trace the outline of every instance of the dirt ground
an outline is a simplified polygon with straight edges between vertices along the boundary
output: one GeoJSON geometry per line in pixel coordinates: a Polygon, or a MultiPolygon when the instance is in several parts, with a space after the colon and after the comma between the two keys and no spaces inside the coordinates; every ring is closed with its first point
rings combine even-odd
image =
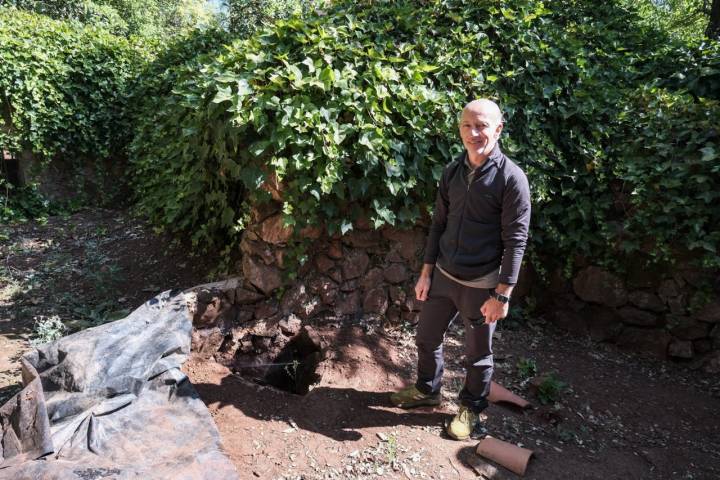
{"type": "MultiPolygon", "coordinates": [[[[321,365],[322,380],[304,397],[252,383],[217,364],[188,361],[184,368],[209,409],[221,433],[225,448],[242,478],[322,479],[327,478],[478,478],[518,478],[505,469],[496,469],[473,454],[477,439],[460,442],[449,439],[442,428],[456,410],[455,395],[462,385],[462,326],[454,326],[447,338],[444,401],[440,407],[405,411],[390,407],[389,394],[412,380],[415,358],[412,327],[387,332],[375,323],[350,323],[327,319],[315,325],[328,346],[326,359],[321,365]]],[[[496,381],[533,402],[533,408],[521,411],[491,404],[478,437],[486,434],[530,448],[535,452],[525,479],[720,479],[720,380],[677,364],[650,360],[560,332],[540,318],[532,318],[515,327],[500,325],[495,341],[496,381]],[[549,400],[532,388],[530,377],[554,372],[559,393],[549,400]]],[[[53,217],[44,225],[34,223],[13,227],[0,227],[0,403],[18,390],[18,357],[29,348],[28,340],[36,320],[57,315],[72,328],[82,328],[120,316],[161,290],[204,283],[217,258],[188,256],[188,246],[172,244],[120,211],[90,210],[67,217],[53,217]]]]}

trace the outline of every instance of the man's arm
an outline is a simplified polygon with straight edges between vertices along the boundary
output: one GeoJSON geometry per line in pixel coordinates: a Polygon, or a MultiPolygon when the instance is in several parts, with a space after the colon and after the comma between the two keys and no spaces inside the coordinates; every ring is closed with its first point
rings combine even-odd
{"type": "Polygon", "coordinates": [[[448,207],[449,201],[448,197],[446,176],[447,167],[443,172],[439,185],[433,215],[432,223],[429,229],[423,261],[424,263],[418,280],[415,287],[416,298],[421,301],[425,301],[431,285],[431,277],[435,263],[439,254],[439,241],[446,228],[448,207]]]}
{"type": "MultiPolygon", "coordinates": [[[[527,242],[531,210],[530,195],[529,187],[526,176],[519,170],[516,175],[510,178],[504,192],[501,218],[502,230],[503,254],[499,282],[494,292],[510,298],[516,282],[527,242]]],[[[503,303],[492,297],[483,304],[481,311],[486,318],[486,323],[492,323],[507,316],[509,309],[509,303],[503,303]]]]}

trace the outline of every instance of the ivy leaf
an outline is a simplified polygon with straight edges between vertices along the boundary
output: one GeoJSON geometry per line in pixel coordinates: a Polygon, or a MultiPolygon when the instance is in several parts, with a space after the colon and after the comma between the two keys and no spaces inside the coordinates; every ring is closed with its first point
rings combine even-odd
{"type": "Polygon", "coordinates": [[[211,102],[216,103],[221,103],[227,101],[232,101],[232,90],[230,86],[224,87],[218,86],[217,93],[211,102]]]}

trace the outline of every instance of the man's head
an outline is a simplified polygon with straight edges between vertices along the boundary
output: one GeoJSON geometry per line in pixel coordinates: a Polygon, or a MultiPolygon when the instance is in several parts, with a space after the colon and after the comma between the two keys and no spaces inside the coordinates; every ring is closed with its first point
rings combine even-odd
{"type": "Polygon", "coordinates": [[[462,112],[459,124],[460,135],[464,146],[468,152],[472,160],[484,160],[491,152],[495,146],[503,128],[503,120],[501,111],[496,103],[488,99],[478,99],[467,104],[464,108],[462,112]]]}

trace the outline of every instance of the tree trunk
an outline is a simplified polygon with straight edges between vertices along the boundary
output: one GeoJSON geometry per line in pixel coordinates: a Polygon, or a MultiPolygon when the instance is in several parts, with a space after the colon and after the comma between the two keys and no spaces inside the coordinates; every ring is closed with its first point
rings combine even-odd
{"type": "Polygon", "coordinates": [[[720,0],[713,0],[710,12],[710,17],[708,25],[705,33],[708,38],[720,40],[720,0]]]}

